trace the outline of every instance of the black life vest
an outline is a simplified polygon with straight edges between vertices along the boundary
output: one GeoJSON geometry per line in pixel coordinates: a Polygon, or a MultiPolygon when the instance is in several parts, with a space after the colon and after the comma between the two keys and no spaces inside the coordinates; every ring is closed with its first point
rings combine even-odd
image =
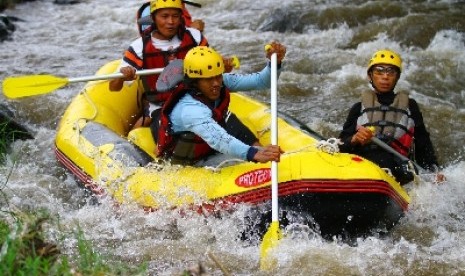
{"type": "Polygon", "coordinates": [[[409,98],[408,93],[404,92],[397,93],[392,104],[388,105],[384,105],[379,102],[376,95],[373,91],[367,91],[362,94],[361,104],[362,103],[361,113],[357,121],[357,126],[374,126],[376,129],[375,133],[377,137],[387,143],[397,151],[406,156],[410,154],[413,143],[414,131],[415,124],[409,109],[409,98]]]}
{"type": "MultiPolygon", "coordinates": [[[[160,117],[160,123],[158,133],[158,151],[157,156],[170,160],[174,163],[191,164],[206,157],[215,151],[199,136],[191,132],[173,133],[169,116],[177,102],[185,95],[188,93],[197,100],[209,106],[204,99],[196,95],[195,91],[186,89],[182,83],[171,93],[171,96],[163,105],[160,117]]],[[[230,99],[230,93],[228,89],[223,87],[221,93],[219,104],[215,108],[211,108],[213,119],[221,125],[224,125],[224,121],[228,110],[230,99]]]]}

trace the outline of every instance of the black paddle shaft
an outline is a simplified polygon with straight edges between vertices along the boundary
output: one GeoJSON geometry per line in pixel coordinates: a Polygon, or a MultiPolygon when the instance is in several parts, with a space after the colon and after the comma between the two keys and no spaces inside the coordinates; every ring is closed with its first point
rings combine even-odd
{"type": "Polygon", "coordinates": [[[201,8],[202,5],[201,4],[189,1],[187,1],[183,0],[183,3],[196,7],[201,8]]]}

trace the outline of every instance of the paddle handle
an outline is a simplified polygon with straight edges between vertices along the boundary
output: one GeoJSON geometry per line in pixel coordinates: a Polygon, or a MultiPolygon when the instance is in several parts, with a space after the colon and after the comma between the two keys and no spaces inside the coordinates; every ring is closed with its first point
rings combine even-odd
{"type": "Polygon", "coordinates": [[[407,162],[411,162],[420,173],[424,173],[426,171],[422,167],[415,162],[411,160],[405,156],[401,154],[395,150],[387,144],[378,138],[374,136],[371,139],[371,141],[385,150],[393,154],[399,158],[403,161],[407,162]]]}
{"type": "MultiPolygon", "coordinates": [[[[125,76],[121,73],[112,73],[114,74],[98,75],[86,76],[82,77],[68,78],[68,82],[70,83],[81,82],[93,81],[102,80],[108,80],[112,79],[121,78],[125,76]]],[[[163,68],[156,68],[152,69],[142,70],[136,71],[136,75],[141,76],[156,74],[160,74],[163,70],[163,68]]]]}
{"type": "Polygon", "coordinates": [[[182,1],[182,2],[189,5],[200,8],[203,6],[201,4],[185,0],[182,1]]]}
{"type": "MultiPolygon", "coordinates": [[[[278,145],[277,112],[277,54],[273,53],[271,56],[271,145],[278,145]]],[[[277,162],[272,160],[271,167],[272,195],[272,222],[278,222],[278,177],[277,162]]]]}

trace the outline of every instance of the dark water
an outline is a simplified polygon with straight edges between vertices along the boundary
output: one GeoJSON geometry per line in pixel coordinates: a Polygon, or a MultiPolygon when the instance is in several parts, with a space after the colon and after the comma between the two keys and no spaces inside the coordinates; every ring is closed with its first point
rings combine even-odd
{"type": "MultiPolygon", "coordinates": [[[[279,109],[289,113],[329,138],[337,136],[349,108],[369,86],[366,77],[366,65],[370,55],[376,50],[388,47],[400,53],[404,61],[404,69],[397,89],[408,90],[419,103],[448,182],[440,187],[424,180],[420,185],[407,184],[412,200],[409,213],[388,237],[360,240],[357,247],[322,240],[317,236],[298,235],[283,241],[278,249],[279,268],[275,275],[465,275],[465,262],[461,259],[465,252],[464,193],[465,83],[465,1],[268,1],[202,0],[202,9],[190,8],[194,18],[204,18],[207,27],[205,33],[211,45],[225,55],[237,55],[241,60],[241,72],[250,72],[261,69],[264,64],[263,44],[277,39],[288,47],[285,66],[279,81],[279,109]]],[[[198,261],[202,261],[213,275],[221,275],[219,268],[206,254],[211,251],[234,275],[267,275],[258,270],[258,248],[236,240],[241,212],[222,219],[203,218],[193,215],[181,218],[171,210],[146,215],[136,208],[126,205],[117,215],[111,203],[105,200],[98,206],[86,203],[87,198],[71,176],[56,161],[53,154],[55,129],[65,108],[84,84],[73,84],[49,94],[13,101],[0,97],[36,135],[37,139],[15,143],[5,166],[0,168],[1,184],[15,161],[16,166],[8,182],[7,196],[10,203],[20,208],[46,207],[58,215],[66,225],[60,230],[53,228],[49,230],[51,238],[71,232],[79,225],[94,243],[98,251],[132,263],[148,262],[152,275],[172,275],[198,261]]],[[[18,26],[12,40],[0,44],[0,80],[12,75],[49,74],[70,77],[90,76],[107,61],[119,58],[126,47],[137,35],[134,15],[141,1],[89,0],[77,5],[59,6],[50,1],[26,3],[6,12],[24,19],[18,26]]],[[[268,90],[248,93],[268,103],[268,90]]],[[[76,243],[71,234],[63,251],[71,250],[76,243]]]]}

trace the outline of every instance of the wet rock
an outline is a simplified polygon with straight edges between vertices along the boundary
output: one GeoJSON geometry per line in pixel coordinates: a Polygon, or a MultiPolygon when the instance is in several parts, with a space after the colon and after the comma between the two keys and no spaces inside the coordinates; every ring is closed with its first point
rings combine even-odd
{"type": "MultiPolygon", "coordinates": [[[[0,42],[4,41],[11,38],[12,33],[14,32],[16,28],[13,22],[20,20],[12,16],[10,16],[0,13],[0,42]]],[[[25,2],[32,2],[36,0],[13,0],[9,1],[0,3],[0,12],[12,6],[25,2]]],[[[54,3],[59,5],[63,5],[76,4],[82,2],[79,0],[55,0],[54,3]]]]}
{"type": "Polygon", "coordinates": [[[19,4],[25,2],[32,2],[37,0],[0,0],[0,12],[4,11],[6,9],[13,7],[14,5],[19,4]]]}
{"type": "Polygon", "coordinates": [[[55,4],[63,5],[74,4],[80,3],[82,1],[76,0],[55,0],[54,3],[55,4]]]}
{"type": "Polygon", "coordinates": [[[202,264],[200,263],[196,263],[198,264],[193,265],[187,269],[183,271],[184,272],[180,275],[202,276],[209,276],[209,275],[202,264]]]}
{"type": "Polygon", "coordinates": [[[18,139],[33,139],[34,137],[28,129],[28,128],[16,120],[14,114],[8,107],[0,103],[0,140],[8,143],[14,141],[18,139]]]}
{"type": "Polygon", "coordinates": [[[259,26],[257,30],[261,32],[274,31],[282,33],[289,32],[294,32],[301,33],[304,27],[300,20],[301,15],[296,11],[281,9],[279,8],[274,10],[270,16],[259,26]]]}
{"type": "Polygon", "coordinates": [[[16,30],[15,26],[12,21],[13,18],[4,14],[0,14],[0,42],[10,38],[11,34],[16,30]]]}

